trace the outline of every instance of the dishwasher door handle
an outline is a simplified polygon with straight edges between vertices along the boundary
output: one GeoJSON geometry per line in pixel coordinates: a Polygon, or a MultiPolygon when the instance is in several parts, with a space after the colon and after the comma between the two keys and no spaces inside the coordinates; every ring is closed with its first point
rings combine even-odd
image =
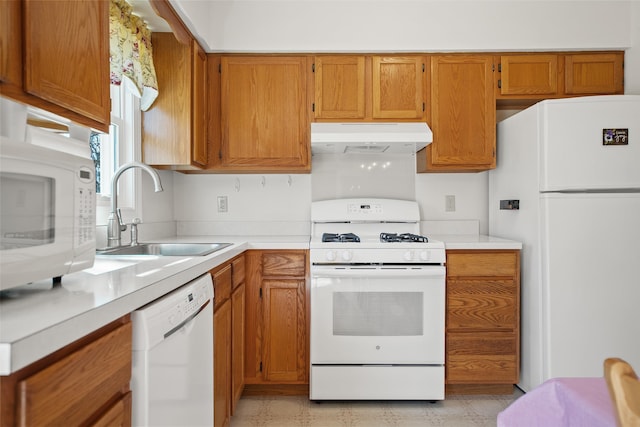
{"type": "Polygon", "coordinates": [[[165,339],[177,332],[190,322],[202,312],[211,302],[211,300],[207,300],[198,310],[188,317],[183,320],[183,321],[167,332],[163,335],[165,339]]]}

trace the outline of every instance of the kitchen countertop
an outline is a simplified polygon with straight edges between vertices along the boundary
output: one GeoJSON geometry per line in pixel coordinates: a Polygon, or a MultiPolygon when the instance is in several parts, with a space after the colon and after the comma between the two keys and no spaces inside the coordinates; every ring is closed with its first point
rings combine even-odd
{"type": "Polygon", "coordinates": [[[63,276],[61,285],[53,286],[50,279],[4,291],[0,303],[0,375],[8,375],[65,346],[99,328],[147,304],[196,278],[248,249],[309,249],[309,236],[251,236],[251,243],[246,237],[206,236],[162,239],[162,242],[227,242],[233,245],[206,256],[186,257],[152,256],[97,256],[93,268],[63,276]]]}
{"type": "MultiPolygon", "coordinates": [[[[201,243],[225,242],[233,245],[206,256],[188,257],[146,256],[97,256],[93,268],[64,276],[61,285],[53,286],[50,280],[37,282],[5,291],[0,301],[0,375],[8,375],[65,346],[99,328],[157,299],[249,249],[309,249],[309,235],[295,236],[199,236],[184,236],[172,238],[157,239],[156,242],[178,242],[201,243]]],[[[432,239],[443,241],[447,249],[522,249],[522,243],[483,235],[433,235],[432,239]]]]}
{"type": "Polygon", "coordinates": [[[522,250],[522,242],[514,241],[486,235],[470,234],[463,234],[459,235],[455,234],[448,234],[446,235],[431,235],[430,237],[435,240],[444,241],[446,249],[471,249],[480,250],[484,249],[505,250],[522,250]]]}

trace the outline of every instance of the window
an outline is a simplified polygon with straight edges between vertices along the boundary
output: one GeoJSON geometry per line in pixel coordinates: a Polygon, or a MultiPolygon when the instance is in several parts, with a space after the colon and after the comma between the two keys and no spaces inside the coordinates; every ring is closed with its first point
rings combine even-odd
{"type": "MultiPolygon", "coordinates": [[[[97,225],[105,225],[111,209],[111,183],[114,172],[122,165],[132,161],[140,161],[141,119],[140,100],[126,88],[126,83],[118,86],[111,85],[111,99],[112,103],[111,122],[108,134],[92,133],[90,139],[91,153],[96,165],[97,189],[97,225]]],[[[131,222],[132,218],[141,216],[139,194],[140,171],[136,168],[124,172],[119,179],[118,186],[118,206],[121,210],[124,222],[131,222]]]]}

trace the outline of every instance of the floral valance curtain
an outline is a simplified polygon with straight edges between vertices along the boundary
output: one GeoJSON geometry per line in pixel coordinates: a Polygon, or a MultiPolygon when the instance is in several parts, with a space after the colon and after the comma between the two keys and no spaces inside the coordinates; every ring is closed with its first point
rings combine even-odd
{"type": "Polygon", "coordinates": [[[128,79],[137,94],[141,99],[141,108],[144,112],[151,106],[158,94],[158,86],[152,56],[151,33],[142,19],[133,15],[131,6],[125,0],[111,0],[110,5],[110,60],[111,70],[110,74],[111,84],[120,85],[124,80],[128,79]]]}

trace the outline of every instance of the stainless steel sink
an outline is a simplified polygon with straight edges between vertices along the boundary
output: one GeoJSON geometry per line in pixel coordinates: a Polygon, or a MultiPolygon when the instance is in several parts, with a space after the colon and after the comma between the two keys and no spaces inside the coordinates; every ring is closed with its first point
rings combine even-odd
{"type": "Polygon", "coordinates": [[[116,256],[137,255],[174,256],[204,256],[222,249],[231,245],[231,243],[142,243],[135,246],[123,246],[115,248],[110,248],[96,251],[96,255],[112,255],[116,256]]]}

